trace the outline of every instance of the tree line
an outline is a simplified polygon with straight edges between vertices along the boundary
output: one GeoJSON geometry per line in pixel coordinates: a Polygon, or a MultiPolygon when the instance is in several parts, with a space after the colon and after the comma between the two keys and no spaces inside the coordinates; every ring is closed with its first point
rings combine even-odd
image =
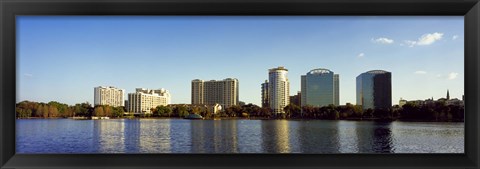
{"type": "Polygon", "coordinates": [[[287,105],[284,109],[285,113],[279,114],[274,114],[272,109],[258,106],[253,104],[242,105],[242,106],[237,105],[231,106],[216,114],[213,114],[210,110],[203,106],[159,106],[154,111],[154,115],[162,117],[182,117],[191,113],[199,114],[208,119],[219,117],[233,117],[250,118],[273,119],[313,119],[336,120],[373,120],[392,121],[396,120],[413,121],[464,121],[464,107],[457,105],[448,105],[443,101],[439,101],[434,104],[422,105],[417,105],[413,103],[407,103],[401,107],[397,105],[387,109],[363,109],[361,105],[353,105],[349,103],[341,106],[336,106],[332,104],[327,106],[319,107],[307,105],[302,107],[294,104],[287,105]],[[177,110],[182,110],[184,114],[182,114],[177,110]]]}
{"type": "Polygon", "coordinates": [[[84,103],[80,103],[70,106],[66,104],[53,101],[47,103],[26,101],[21,102],[16,104],[16,118],[30,118],[34,117],[39,118],[56,118],[79,117],[104,116],[113,117],[122,117],[124,112],[124,107],[101,106],[97,106],[93,107],[90,103],[86,102],[84,103]]]}
{"type": "MultiPolygon", "coordinates": [[[[386,120],[391,121],[395,120],[416,121],[464,121],[464,107],[457,105],[448,105],[443,101],[438,101],[433,104],[423,105],[417,105],[413,103],[408,103],[400,107],[398,105],[387,109],[364,109],[359,105],[348,104],[340,106],[330,105],[321,107],[309,106],[300,106],[293,104],[287,105],[284,109],[285,113],[279,114],[274,114],[272,109],[258,106],[253,104],[239,105],[231,106],[217,113],[213,113],[211,109],[203,105],[178,105],[158,106],[151,109],[152,114],[144,115],[148,117],[177,117],[182,118],[190,114],[199,114],[207,119],[227,117],[253,118],[270,119],[314,119],[337,120],[386,120]]],[[[125,107],[99,106],[92,107],[88,102],[76,104],[72,106],[54,101],[43,103],[24,101],[16,104],[16,116],[19,118],[28,118],[32,117],[43,118],[62,118],[78,116],[83,117],[99,116],[116,117],[123,117],[125,111],[125,107]]]]}

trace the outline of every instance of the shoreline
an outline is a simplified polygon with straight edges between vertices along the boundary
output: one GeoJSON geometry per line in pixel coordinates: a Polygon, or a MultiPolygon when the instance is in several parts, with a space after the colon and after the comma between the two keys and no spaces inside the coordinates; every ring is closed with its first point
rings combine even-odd
{"type": "MultiPolygon", "coordinates": [[[[364,121],[387,122],[392,122],[396,121],[401,122],[449,122],[456,123],[460,122],[464,123],[464,121],[455,120],[445,121],[424,120],[410,119],[406,119],[400,120],[402,119],[392,120],[386,120],[371,118],[361,118],[339,119],[324,119],[302,118],[276,118],[254,117],[248,117],[250,118],[242,117],[220,117],[216,118],[205,118],[200,120],[284,120],[307,121],[321,120],[336,121],[364,121]]],[[[179,117],[117,117],[110,117],[110,119],[91,119],[91,117],[50,117],[46,118],[40,117],[30,117],[26,118],[15,118],[18,119],[30,120],[41,119],[61,119],[84,120],[101,120],[124,119],[183,119],[185,118],[179,117]]]]}

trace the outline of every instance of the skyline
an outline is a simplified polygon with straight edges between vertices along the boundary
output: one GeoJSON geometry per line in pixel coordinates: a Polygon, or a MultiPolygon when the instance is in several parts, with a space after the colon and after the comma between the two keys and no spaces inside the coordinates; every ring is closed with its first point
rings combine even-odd
{"type": "Polygon", "coordinates": [[[21,16],[17,18],[17,102],[25,100],[45,102],[56,101],[73,104],[87,101],[93,103],[93,88],[99,86],[113,86],[124,89],[129,93],[134,92],[135,88],[164,88],[170,91],[173,103],[190,103],[191,79],[216,80],[235,78],[239,79],[240,101],[261,105],[261,85],[268,77],[268,69],[284,66],[289,70],[290,94],[293,95],[300,91],[300,76],[315,68],[327,68],[340,75],[340,105],[347,103],[355,104],[355,77],[364,72],[377,69],[392,71],[392,104],[397,104],[400,98],[411,100],[445,97],[448,88],[451,98],[462,98],[464,89],[463,18],[450,16],[446,17],[369,17],[365,16],[345,17],[223,17],[216,16],[204,17],[193,16],[177,17],[129,17],[97,16],[93,17],[21,16]]]}

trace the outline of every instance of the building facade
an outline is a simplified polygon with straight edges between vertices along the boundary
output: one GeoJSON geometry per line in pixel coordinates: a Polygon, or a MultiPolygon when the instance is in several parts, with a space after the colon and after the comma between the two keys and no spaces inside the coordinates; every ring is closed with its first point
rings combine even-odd
{"type": "Polygon", "coordinates": [[[123,89],[119,89],[112,86],[105,87],[105,86],[94,87],[94,105],[107,105],[115,107],[121,106],[125,106],[124,103],[124,98],[125,90],[123,89]]]}
{"type": "Polygon", "coordinates": [[[290,103],[289,100],[289,96],[290,85],[289,80],[287,74],[288,74],[288,70],[286,68],[282,67],[279,67],[275,68],[269,69],[269,80],[268,89],[269,103],[270,107],[273,111],[273,113],[284,113],[286,112],[282,109],[285,107],[290,103]]]}
{"type": "Polygon", "coordinates": [[[334,105],[338,106],[339,104],[340,106],[339,102],[340,98],[339,83],[339,74],[334,74],[334,92],[335,90],[334,95],[334,105]]]}
{"type": "Polygon", "coordinates": [[[128,104],[127,108],[128,112],[130,112],[140,114],[152,114],[151,109],[161,105],[166,106],[171,103],[171,96],[168,90],[163,89],[153,90],[142,88],[137,88],[135,93],[129,93],[128,96],[128,104]]]}
{"type": "Polygon", "coordinates": [[[265,80],[265,82],[261,84],[261,91],[262,103],[262,107],[264,108],[269,107],[269,93],[268,80],[265,80]]]}
{"type": "Polygon", "coordinates": [[[305,75],[301,75],[301,80],[302,106],[309,105],[318,107],[327,106],[331,104],[339,106],[339,75],[327,69],[320,68],[318,69],[314,69],[309,72],[305,75]]]}
{"type": "Polygon", "coordinates": [[[297,106],[301,106],[301,93],[299,90],[296,95],[290,96],[290,104],[293,104],[297,106]]]}
{"type": "Polygon", "coordinates": [[[391,77],[391,73],[383,70],[373,70],[360,74],[356,79],[356,99],[357,105],[361,105],[363,109],[386,109],[391,108],[392,104],[392,94],[391,77]]]}
{"type": "Polygon", "coordinates": [[[238,79],[232,78],[228,78],[226,79],[217,81],[215,80],[206,81],[198,79],[192,80],[191,93],[191,104],[198,105],[212,105],[219,104],[225,108],[235,105],[239,105],[239,84],[238,79]]]}

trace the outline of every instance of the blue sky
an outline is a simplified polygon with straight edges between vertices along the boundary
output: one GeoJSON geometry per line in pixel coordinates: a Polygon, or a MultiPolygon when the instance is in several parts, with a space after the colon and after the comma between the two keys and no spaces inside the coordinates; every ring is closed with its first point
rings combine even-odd
{"type": "Polygon", "coordinates": [[[285,66],[289,71],[288,75],[291,85],[290,91],[291,96],[300,90],[300,76],[315,68],[327,68],[340,75],[340,104],[355,103],[355,77],[368,70],[380,69],[392,72],[392,102],[396,105],[401,97],[408,100],[445,97],[447,88],[453,98],[461,98],[464,93],[464,24],[463,16],[352,16],[206,16],[17,16],[17,102],[25,100],[47,102],[52,100],[70,104],[85,102],[93,103],[93,88],[97,86],[114,86],[124,89],[129,93],[140,87],[153,89],[162,88],[169,90],[172,96],[172,103],[190,103],[191,79],[219,80],[231,77],[239,79],[240,87],[240,100],[248,103],[261,104],[260,84],[268,78],[268,69],[279,66],[285,66]]]}

